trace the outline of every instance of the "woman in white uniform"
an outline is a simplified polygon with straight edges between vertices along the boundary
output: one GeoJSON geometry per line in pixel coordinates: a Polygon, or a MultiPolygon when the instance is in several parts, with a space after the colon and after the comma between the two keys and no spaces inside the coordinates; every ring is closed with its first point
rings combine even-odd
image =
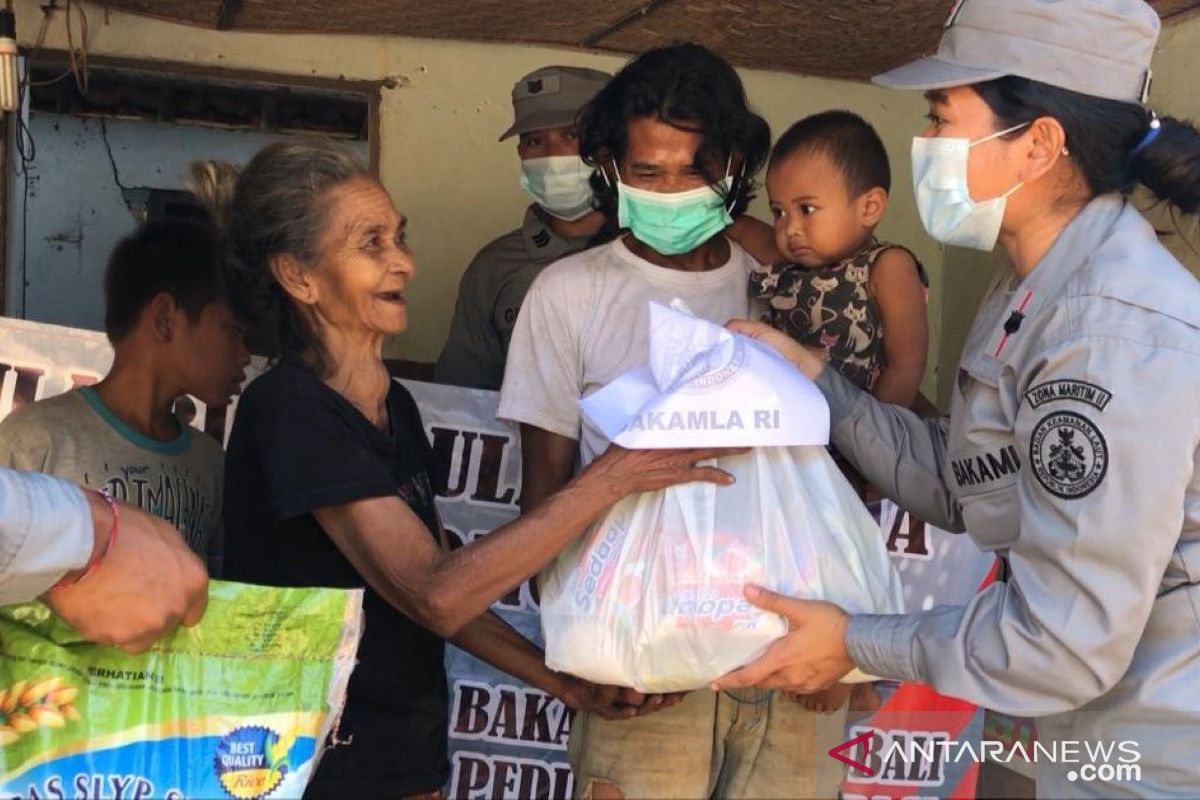
{"type": "Polygon", "coordinates": [[[927,91],[931,123],[913,145],[914,179],[920,215],[930,234],[944,243],[989,250],[999,241],[1011,260],[986,295],[965,345],[948,420],[922,421],[904,409],[878,403],[789,339],[757,323],[730,323],[779,349],[820,386],[830,403],[833,443],[884,493],[921,518],[968,535],[1004,559],[1007,576],[965,605],[896,616],[848,615],[835,606],[747,590],[752,600],[789,618],[791,631],[759,660],[723,678],[717,686],[795,687],[812,692],[832,684],[855,666],[872,675],[931,683],[937,690],[1005,713],[1037,717],[1041,743],[1097,742],[1056,763],[1037,759],[1039,797],[1200,796],[1200,285],[1159,243],[1154,231],[1125,197],[1139,183],[1183,216],[1200,212],[1200,134],[1189,124],[1156,115],[1144,105],[1160,20],[1142,0],[966,0],[956,5],[936,55],[878,77],[880,84],[927,91]]]}

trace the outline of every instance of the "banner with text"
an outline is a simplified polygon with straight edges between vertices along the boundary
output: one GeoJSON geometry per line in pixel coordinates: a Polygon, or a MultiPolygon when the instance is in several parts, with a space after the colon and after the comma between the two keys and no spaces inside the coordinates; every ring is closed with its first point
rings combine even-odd
{"type": "MultiPolygon", "coordinates": [[[[571,714],[560,702],[454,648],[448,648],[447,667],[451,692],[450,749],[452,768],[448,796],[457,800],[492,798],[569,798],[573,779],[565,760],[571,714]]],[[[521,473],[519,433],[495,419],[497,395],[491,392],[404,381],[419,405],[433,447],[435,482],[445,488],[438,507],[455,546],[475,539],[517,517],[521,473]]],[[[112,352],[103,334],[0,317],[0,419],[20,406],[99,380],[111,366],[112,352]]],[[[965,602],[987,575],[993,560],[975,548],[967,537],[950,534],[911,520],[886,502],[878,510],[882,530],[904,585],[907,605],[912,610],[965,602]]],[[[958,724],[956,737],[978,736],[978,715],[973,707],[922,707],[929,695],[884,691],[887,698],[874,719],[880,734],[898,738],[927,736],[936,725],[958,724]],[[948,716],[920,723],[922,711],[948,716]]],[[[940,764],[892,767],[894,781],[871,780],[866,796],[972,797],[973,776],[949,774],[940,764]],[[972,792],[963,794],[968,779],[972,792]]],[[[529,639],[541,643],[536,583],[526,582],[500,599],[493,608],[529,639]]],[[[227,409],[208,409],[200,402],[183,397],[176,412],[187,422],[224,442],[231,427],[236,401],[227,409]]],[[[860,721],[851,729],[859,736],[872,721],[860,721]]],[[[265,365],[257,360],[248,373],[257,374],[265,365]]],[[[849,778],[863,776],[848,767],[849,778]]],[[[847,784],[849,794],[858,793],[854,784],[847,784]]]]}

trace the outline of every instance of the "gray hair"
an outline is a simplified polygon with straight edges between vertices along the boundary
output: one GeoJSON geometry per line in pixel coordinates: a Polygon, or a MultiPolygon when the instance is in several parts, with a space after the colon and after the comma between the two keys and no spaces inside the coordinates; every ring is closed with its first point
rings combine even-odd
{"type": "Polygon", "coordinates": [[[306,266],[315,262],[319,240],[329,221],[328,191],[349,179],[373,176],[352,151],[330,140],[315,137],[274,143],[260,150],[243,170],[223,161],[194,162],[191,170],[193,189],[226,233],[230,260],[232,299],[248,319],[274,322],[277,349],[285,354],[311,353],[323,362],[323,347],[271,274],[270,257],[288,253],[306,266]]]}

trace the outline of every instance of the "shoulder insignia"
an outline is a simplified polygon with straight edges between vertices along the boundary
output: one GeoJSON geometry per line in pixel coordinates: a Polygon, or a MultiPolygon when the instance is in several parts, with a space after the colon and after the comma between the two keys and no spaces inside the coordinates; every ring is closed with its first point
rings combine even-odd
{"type": "Polygon", "coordinates": [[[1111,392],[1097,385],[1083,381],[1066,379],[1047,382],[1035,385],[1025,393],[1025,397],[1034,409],[1055,401],[1077,401],[1091,406],[1102,412],[1112,398],[1111,392]]]}

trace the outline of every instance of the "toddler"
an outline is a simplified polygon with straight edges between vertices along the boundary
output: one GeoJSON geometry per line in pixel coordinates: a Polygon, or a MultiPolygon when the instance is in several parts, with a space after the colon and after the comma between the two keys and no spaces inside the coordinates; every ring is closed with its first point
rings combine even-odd
{"type": "Polygon", "coordinates": [[[770,157],[766,181],[780,261],[751,273],[751,294],[768,302],[770,323],[802,343],[827,350],[831,366],[882,401],[908,407],[914,402],[924,370],[927,346],[926,302],[928,281],[922,266],[911,252],[898,245],[879,242],[873,235],[887,208],[891,172],[887,154],[875,130],[859,116],[846,111],[830,111],[805,118],[789,128],[777,142],[770,157]]]}
{"type": "MultiPolygon", "coordinates": [[[[928,281],[922,265],[908,249],[876,240],[874,231],[886,212],[891,181],[888,157],[877,132],[860,117],[847,111],[830,111],[804,118],[789,128],[775,145],[768,164],[766,182],[774,224],[775,241],[781,260],[751,273],[751,295],[768,302],[768,321],[801,343],[826,350],[831,366],[882,401],[908,407],[916,400],[925,365],[927,346],[926,302],[928,281]]],[[[795,697],[810,710],[833,713],[847,701],[852,687],[840,684],[822,693],[795,697]]],[[[870,685],[862,685],[852,704],[866,710],[879,701],[870,685]]],[[[835,459],[861,494],[865,488],[865,481],[834,452],[835,459]]]]}

